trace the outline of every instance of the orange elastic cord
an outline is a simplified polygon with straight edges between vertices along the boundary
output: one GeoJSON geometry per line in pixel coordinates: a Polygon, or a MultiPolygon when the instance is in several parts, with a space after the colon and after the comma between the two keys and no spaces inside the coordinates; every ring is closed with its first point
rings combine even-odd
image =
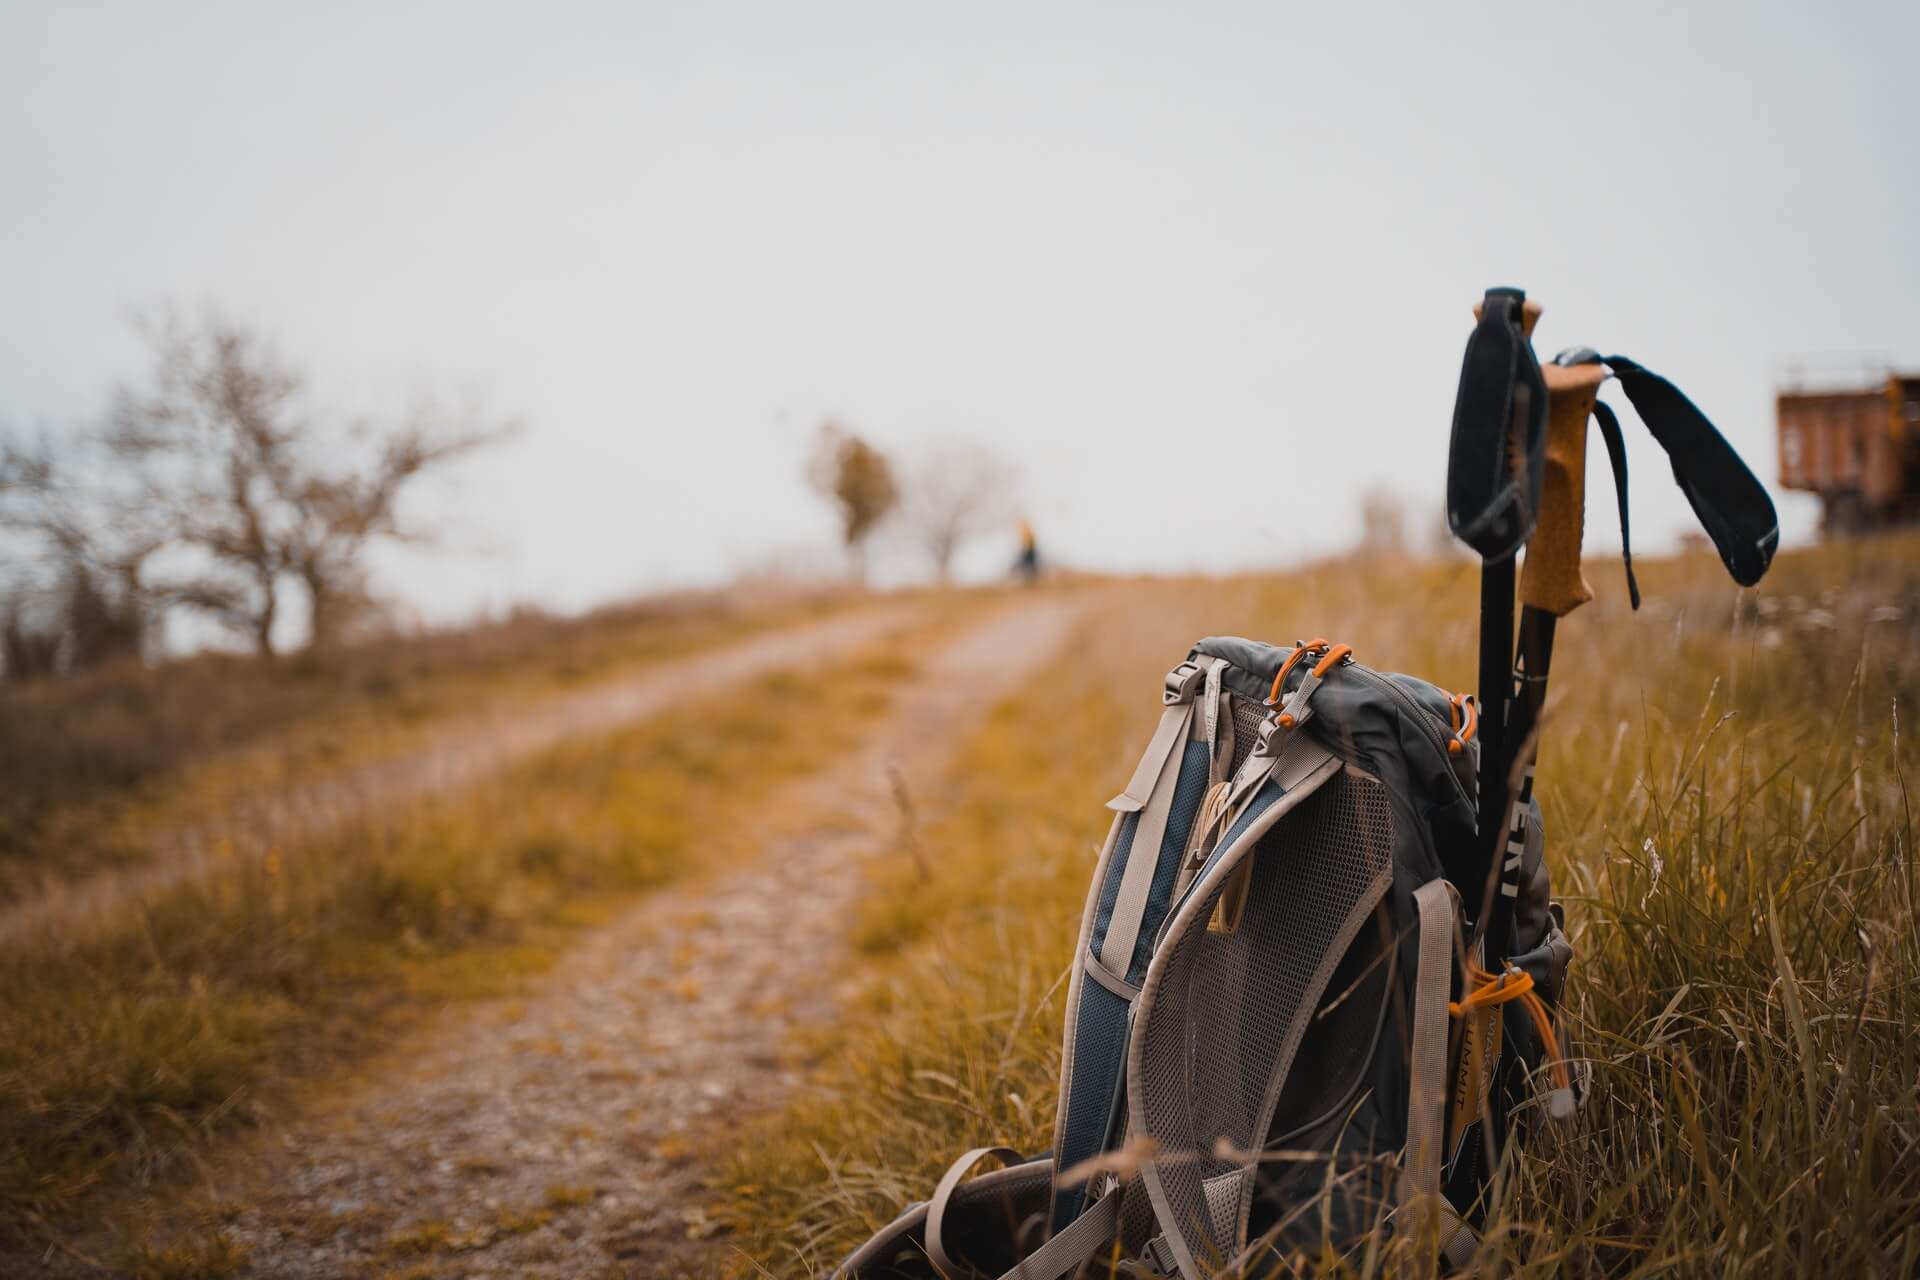
{"type": "Polygon", "coordinates": [[[1571,1090],[1570,1072],[1560,1050],[1559,1043],[1544,1003],[1534,991],[1532,976],[1517,969],[1497,976],[1469,963],[1467,967],[1468,980],[1481,984],[1457,1003],[1449,1002],[1449,1010],[1455,1017],[1464,1017],[1473,1012],[1518,1000],[1531,1017],[1542,1039],[1555,1085],[1559,1088],[1571,1090]]]}
{"type": "Polygon", "coordinates": [[[1328,650],[1325,655],[1311,671],[1314,676],[1324,678],[1328,671],[1344,659],[1351,657],[1353,651],[1352,646],[1345,644],[1334,644],[1328,650]]]}
{"type": "Polygon", "coordinates": [[[1283,663],[1276,675],[1266,705],[1273,706],[1281,702],[1284,680],[1293,668],[1302,660],[1311,653],[1326,649],[1330,643],[1326,638],[1318,638],[1299,643],[1283,663]]]}
{"type": "Polygon", "coordinates": [[[1471,694],[1455,694],[1450,696],[1451,725],[1454,736],[1448,744],[1448,754],[1459,754],[1464,748],[1464,744],[1472,739],[1477,731],[1478,721],[1478,709],[1471,694]]]}

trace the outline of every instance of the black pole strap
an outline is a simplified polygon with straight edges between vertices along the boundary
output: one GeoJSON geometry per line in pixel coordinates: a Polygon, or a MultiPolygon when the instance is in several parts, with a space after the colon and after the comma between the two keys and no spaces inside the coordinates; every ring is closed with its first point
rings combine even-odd
{"type": "Polygon", "coordinates": [[[1618,419],[1611,407],[1596,399],[1594,403],[1593,415],[1606,448],[1613,476],[1617,499],[1623,558],[1632,608],[1637,611],[1641,604],[1641,597],[1632,563],[1630,543],[1627,459],[1624,440],[1618,419]]]}
{"type": "Polygon", "coordinates": [[[1452,422],[1447,483],[1447,512],[1451,531],[1488,562],[1516,554],[1534,527],[1543,475],[1548,396],[1539,364],[1523,326],[1525,293],[1519,289],[1495,288],[1485,292],[1478,321],[1466,345],[1452,422]]]}
{"type": "Polygon", "coordinates": [[[1764,487],[1706,416],[1674,384],[1624,356],[1604,357],[1642,421],[1669,456],[1675,478],[1734,580],[1744,586],[1756,585],[1766,571],[1778,546],[1778,522],[1774,506],[1764,487]]]}

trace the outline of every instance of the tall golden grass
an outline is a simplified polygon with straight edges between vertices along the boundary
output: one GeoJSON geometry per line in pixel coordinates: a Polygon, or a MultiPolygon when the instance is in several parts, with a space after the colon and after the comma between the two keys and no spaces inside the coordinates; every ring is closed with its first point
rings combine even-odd
{"type": "MultiPolygon", "coordinates": [[[[1649,607],[1629,613],[1614,564],[1588,566],[1603,599],[1563,623],[1539,776],[1556,891],[1567,903],[1578,960],[1563,1015],[1592,1071],[1592,1091],[1576,1123],[1515,1152],[1499,1177],[1481,1265],[1516,1274],[1913,1275],[1920,1250],[1920,958],[1909,777],[1919,761],[1910,721],[1920,690],[1920,539],[1906,535],[1785,555],[1760,590],[1739,592],[1701,557],[1641,566],[1649,607]]],[[[1362,660],[1464,689],[1473,686],[1475,589],[1470,567],[1330,565],[1284,578],[1141,588],[1131,609],[1090,623],[1072,654],[999,709],[954,765],[949,814],[923,834],[918,863],[882,866],[857,925],[865,990],[807,1094],[764,1127],[725,1173],[739,1274],[821,1274],[910,1200],[923,1199],[951,1154],[986,1142],[1044,1151],[1051,1138],[1066,967],[1105,814],[1157,712],[1158,678],[1199,635],[1234,631],[1282,642],[1322,633],[1355,643],[1362,660]]],[[[1326,1252],[1273,1267],[1339,1274],[1425,1272],[1402,1241],[1353,1257],[1326,1252]]]]}

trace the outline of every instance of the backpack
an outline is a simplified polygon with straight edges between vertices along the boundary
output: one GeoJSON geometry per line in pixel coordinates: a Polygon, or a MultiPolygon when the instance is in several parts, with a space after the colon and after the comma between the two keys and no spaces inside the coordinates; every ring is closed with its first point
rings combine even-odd
{"type": "Polygon", "coordinates": [[[1615,483],[1630,598],[1639,606],[1628,541],[1626,454],[1617,417],[1596,393],[1614,378],[1651,432],[1732,578],[1750,587],[1767,571],[1779,539],[1772,499],[1705,415],[1670,382],[1629,359],[1574,347],[1542,367],[1530,346],[1539,307],[1514,288],[1487,290],[1463,359],[1448,462],[1448,525],[1482,560],[1479,701],[1414,677],[1368,669],[1346,645],[1315,639],[1283,648],[1232,637],[1202,639],[1164,679],[1160,724],[1124,791],[1093,878],[1070,973],[1059,1105],[1051,1152],[1028,1159],[998,1147],[957,1157],[926,1203],[911,1206],[842,1264],[846,1278],[986,1275],[1054,1280],[1082,1269],[1196,1277],[1259,1267],[1298,1251],[1357,1246],[1383,1226],[1457,1268],[1472,1258],[1483,1191],[1504,1145],[1527,1137],[1537,1115],[1568,1116],[1577,1086],[1553,1018],[1573,954],[1552,897],[1531,766],[1557,620],[1592,597],[1580,561],[1587,422],[1597,422],[1615,483]],[[1527,548],[1517,653],[1513,613],[1517,550],[1527,548]],[[990,1156],[1008,1167],[968,1181],[966,1174],[990,1156]]]}
{"type": "Polygon", "coordinates": [[[1315,639],[1288,648],[1219,636],[1202,640],[1165,676],[1160,721],[1130,782],[1108,805],[1116,812],[1089,891],[1069,986],[1060,1098],[1052,1152],[1028,1161],[1000,1148],[964,1153],[925,1204],[914,1206],[842,1264],[844,1277],[1004,1275],[1056,1280],[1093,1259],[1132,1259],[1137,1272],[1198,1277],[1307,1248],[1353,1244],[1386,1221],[1394,1231],[1415,1230],[1457,1265],[1476,1247],[1467,1219],[1488,1170],[1484,1122],[1498,1093],[1567,1113],[1574,1087],[1551,1019],[1572,954],[1548,885],[1539,804],[1527,797],[1510,970],[1490,975],[1467,955],[1461,924],[1485,863],[1475,844],[1478,742],[1473,698],[1358,663],[1350,647],[1315,639]],[[966,1182],[965,1174],[989,1155],[1010,1166],[966,1182]]]}

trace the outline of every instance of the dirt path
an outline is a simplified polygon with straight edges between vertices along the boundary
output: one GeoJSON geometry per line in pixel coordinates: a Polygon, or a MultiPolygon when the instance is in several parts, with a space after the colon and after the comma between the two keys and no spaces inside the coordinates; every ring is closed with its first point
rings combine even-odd
{"type": "Polygon", "coordinates": [[[695,1274],[710,1261],[698,1195],[703,1167],[722,1153],[727,1128],[745,1113],[777,1103],[801,1069],[780,1056],[793,1030],[831,1015],[848,911],[861,887],[861,861],[889,845],[900,823],[891,783],[896,771],[920,808],[936,807],[933,789],[955,742],[1064,641],[1083,605],[1056,598],[998,609],[932,656],[862,751],[792,785],[767,805],[769,841],[752,861],[650,897],[622,921],[589,937],[525,997],[458,1012],[408,1038],[329,1102],[258,1144],[239,1171],[215,1176],[214,1195],[238,1208],[227,1225],[259,1275],[311,1277],[395,1273],[471,1277],[695,1274]]]}
{"type": "Polygon", "coordinates": [[[377,759],[314,782],[241,803],[218,821],[156,834],[151,843],[152,862],[125,871],[104,873],[0,909],[0,946],[46,933],[82,930],[128,899],[156,893],[193,876],[318,835],[342,823],[431,795],[460,790],[572,737],[604,733],[655,714],[670,706],[770,672],[820,663],[837,650],[853,649],[913,617],[912,606],[895,604],[800,624],[702,653],[663,660],[640,671],[526,704],[495,706],[445,721],[426,744],[401,756],[377,759]]]}

